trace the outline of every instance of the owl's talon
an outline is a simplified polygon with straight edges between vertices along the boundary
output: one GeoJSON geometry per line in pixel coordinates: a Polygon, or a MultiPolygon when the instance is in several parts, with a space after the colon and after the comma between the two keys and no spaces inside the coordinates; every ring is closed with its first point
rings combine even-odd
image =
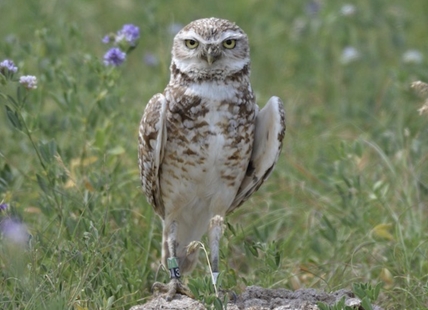
{"type": "Polygon", "coordinates": [[[238,298],[236,293],[232,290],[223,289],[219,289],[218,296],[219,299],[224,300],[224,298],[227,294],[227,302],[234,303],[236,303],[238,298]]]}
{"type": "Polygon", "coordinates": [[[156,282],[152,284],[151,290],[152,294],[156,296],[160,293],[166,293],[168,291],[167,286],[166,284],[160,282],[156,282]]]}
{"type": "Polygon", "coordinates": [[[171,301],[177,293],[178,294],[185,295],[189,297],[194,299],[194,296],[190,290],[178,279],[171,279],[169,283],[167,284],[156,282],[152,285],[152,291],[155,296],[158,296],[159,294],[164,295],[164,296],[167,301],[171,301]]]}

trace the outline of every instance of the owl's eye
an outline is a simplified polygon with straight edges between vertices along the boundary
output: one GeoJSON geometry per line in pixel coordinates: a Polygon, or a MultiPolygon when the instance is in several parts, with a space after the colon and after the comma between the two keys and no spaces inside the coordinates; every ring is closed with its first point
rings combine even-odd
{"type": "Polygon", "coordinates": [[[199,43],[198,41],[191,39],[187,39],[186,41],[185,39],[185,44],[187,48],[192,49],[194,49],[198,47],[199,43]]]}
{"type": "Polygon", "coordinates": [[[236,45],[236,40],[234,39],[228,39],[224,41],[223,42],[223,46],[228,49],[233,49],[236,45]]]}

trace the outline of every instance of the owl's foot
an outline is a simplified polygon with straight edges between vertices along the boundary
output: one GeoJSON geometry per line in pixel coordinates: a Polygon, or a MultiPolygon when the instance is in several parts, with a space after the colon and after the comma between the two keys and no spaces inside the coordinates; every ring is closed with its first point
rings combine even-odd
{"type": "Polygon", "coordinates": [[[167,301],[171,301],[174,297],[176,294],[180,294],[185,295],[191,298],[194,298],[194,296],[190,290],[178,279],[174,278],[172,278],[168,284],[161,283],[159,282],[155,282],[152,287],[152,292],[156,295],[160,293],[164,295],[167,301]]]}
{"type": "Polygon", "coordinates": [[[218,295],[217,297],[221,300],[225,300],[228,302],[232,303],[236,303],[238,298],[236,293],[234,291],[225,289],[219,289],[218,291],[218,295]]]}

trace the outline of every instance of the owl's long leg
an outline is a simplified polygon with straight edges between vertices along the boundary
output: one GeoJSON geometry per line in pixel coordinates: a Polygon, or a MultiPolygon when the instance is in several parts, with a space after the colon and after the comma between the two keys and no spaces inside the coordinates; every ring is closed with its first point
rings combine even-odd
{"type": "Polygon", "coordinates": [[[152,287],[152,291],[158,291],[166,293],[166,300],[171,301],[177,293],[189,296],[189,297],[194,298],[193,294],[191,292],[180,280],[181,276],[179,266],[176,255],[177,239],[177,232],[178,226],[176,222],[173,222],[170,227],[170,230],[168,234],[167,242],[170,256],[167,260],[168,268],[170,272],[170,281],[167,285],[159,282],[155,282],[152,287]]]}
{"type": "MultiPolygon", "coordinates": [[[[224,219],[219,215],[217,215],[212,218],[210,222],[209,233],[209,238],[211,255],[210,260],[211,260],[212,278],[212,284],[216,286],[219,273],[219,256],[220,240],[223,234],[223,227],[224,219]]],[[[228,300],[234,302],[237,300],[237,296],[235,292],[231,290],[226,289],[217,289],[218,297],[223,299],[225,295],[228,295],[228,300]]]]}
{"type": "Polygon", "coordinates": [[[216,285],[219,272],[219,257],[220,239],[223,233],[223,218],[219,215],[217,215],[212,218],[210,222],[209,233],[209,237],[211,257],[212,279],[213,284],[216,285]]]}

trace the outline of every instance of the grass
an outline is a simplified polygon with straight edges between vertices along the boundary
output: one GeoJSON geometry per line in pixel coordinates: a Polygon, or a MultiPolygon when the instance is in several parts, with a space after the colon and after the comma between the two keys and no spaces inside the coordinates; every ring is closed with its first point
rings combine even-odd
{"type": "MultiPolygon", "coordinates": [[[[162,91],[168,81],[172,35],[168,29],[174,24],[185,24],[199,17],[216,16],[236,21],[249,35],[252,52],[252,82],[261,106],[273,94],[284,99],[287,114],[287,131],[283,153],[272,176],[250,200],[229,217],[221,250],[222,285],[239,292],[249,285],[293,289],[311,287],[328,291],[351,287],[356,283],[383,284],[377,303],[387,309],[428,309],[427,261],[428,141],[426,116],[416,113],[423,100],[410,91],[410,83],[416,80],[428,81],[426,30],[427,1],[404,2],[396,0],[354,0],[355,13],[348,16],[339,13],[344,3],[336,0],[323,2],[318,13],[308,13],[309,1],[233,1],[213,2],[191,1],[55,1],[16,0],[1,2],[0,59],[12,59],[20,69],[15,77],[28,74],[38,76],[38,89],[31,91],[22,90],[16,106],[4,97],[0,97],[0,201],[10,206],[1,216],[19,218],[33,236],[25,249],[10,243],[4,235],[0,245],[0,309],[126,309],[147,299],[160,261],[161,223],[145,200],[140,187],[137,164],[137,127],[145,105],[153,94],[162,91]],[[117,30],[125,23],[137,24],[141,30],[140,43],[120,68],[109,68],[101,63],[107,47],[100,41],[104,35],[117,30]],[[402,57],[408,50],[416,50],[426,57],[421,60],[405,61],[402,57]],[[348,61],[342,57],[345,47],[354,47],[360,56],[348,61]],[[156,55],[155,64],[143,61],[144,55],[156,55]],[[11,113],[21,120],[21,128],[13,124],[11,113]]],[[[192,286],[202,297],[211,294],[207,264],[201,256],[201,262],[189,278],[192,286]]],[[[17,83],[9,80],[0,90],[17,101],[17,83]]],[[[160,272],[157,280],[167,280],[167,273],[160,272]]]]}

